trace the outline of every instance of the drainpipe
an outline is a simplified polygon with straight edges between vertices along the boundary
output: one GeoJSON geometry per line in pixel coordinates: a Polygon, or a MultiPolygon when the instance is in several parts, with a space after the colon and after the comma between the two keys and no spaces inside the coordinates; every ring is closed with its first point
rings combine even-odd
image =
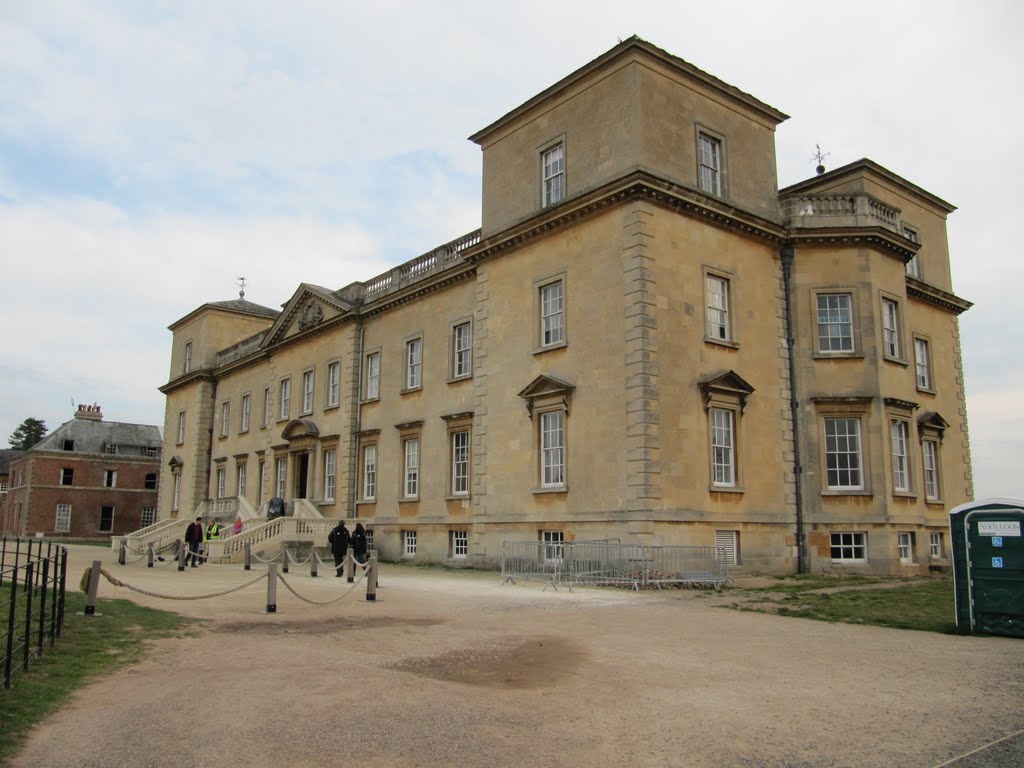
{"type": "Polygon", "coordinates": [[[352,484],[352,501],[350,518],[355,518],[357,514],[358,493],[359,433],[361,429],[361,418],[362,370],[365,327],[360,319],[358,343],[356,359],[357,371],[357,387],[354,402],[354,408],[355,414],[352,441],[353,456],[349,464],[350,480],[352,484]]]}
{"type": "Polygon", "coordinates": [[[788,367],[790,379],[790,406],[793,436],[793,468],[795,491],[795,507],[796,511],[795,532],[797,551],[797,573],[802,574],[808,572],[805,557],[804,522],[802,496],[802,469],[800,447],[799,410],[794,347],[792,287],[792,267],[795,254],[793,247],[787,244],[780,247],[780,255],[783,273],[788,367]]]}

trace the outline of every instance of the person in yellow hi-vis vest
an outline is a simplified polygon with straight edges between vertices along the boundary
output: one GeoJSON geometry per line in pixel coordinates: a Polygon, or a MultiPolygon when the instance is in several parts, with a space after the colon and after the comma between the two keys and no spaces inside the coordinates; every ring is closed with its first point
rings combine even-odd
{"type": "Polygon", "coordinates": [[[211,520],[205,531],[205,538],[207,542],[221,539],[220,538],[220,533],[221,529],[219,523],[215,520],[211,520]]]}

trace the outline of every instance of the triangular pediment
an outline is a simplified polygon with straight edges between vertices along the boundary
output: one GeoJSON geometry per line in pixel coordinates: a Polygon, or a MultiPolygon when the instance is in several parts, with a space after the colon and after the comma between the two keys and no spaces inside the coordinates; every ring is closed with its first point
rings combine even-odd
{"type": "Polygon", "coordinates": [[[573,384],[564,381],[557,378],[545,375],[540,375],[531,382],[528,386],[518,393],[519,397],[529,400],[545,396],[571,393],[575,388],[573,384]]]}
{"type": "Polygon", "coordinates": [[[738,395],[749,395],[755,391],[752,386],[732,370],[710,374],[701,378],[698,383],[702,390],[711,390],[738,395]]]}
{"type": "Polygon", "coordinates": [[[314,331],[325,324],[350,313],[353,307],[326,288],[303,282],[284,306],[280,315],[265,337],[261,346],[268,347],[293,337],[314,331]]]}
{"type": "Polygon", "coordinates": [[[927,411],[918,418],[918,423],[920,430],[929,429],[941,433],[948,429],[950,425],[941,415],[933,411],[927,411]]]}
{"type": "Polygon", "coordinates": [[[712,400],[716,398],[736,402],[740,405],[741,411],[745,408],[747,397],[755,391],[753,387],[733,370],[728,370],[705,375],[698,380],[698,384],[703,396],[705,409],[709,407],[712,400]]]}

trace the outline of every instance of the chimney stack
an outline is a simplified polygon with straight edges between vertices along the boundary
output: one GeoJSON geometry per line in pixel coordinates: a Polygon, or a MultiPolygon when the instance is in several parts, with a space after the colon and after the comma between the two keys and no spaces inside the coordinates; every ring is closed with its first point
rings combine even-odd
{"type": "Polygon", "coordinates": [[[93,405],[80,404],[74,416],[76,419],[80,419],[94,421],[102,421],[102,412],[100,406],[94,403],[93,405]]]}

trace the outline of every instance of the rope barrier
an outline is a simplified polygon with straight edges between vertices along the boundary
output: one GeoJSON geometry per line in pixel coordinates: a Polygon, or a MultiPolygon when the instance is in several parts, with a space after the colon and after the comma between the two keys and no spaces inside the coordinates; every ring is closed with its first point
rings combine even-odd
{"type": "MultiPolygon", "coordinates": [[[[132,591],[152,597],[171,600],[183,600],[181,601],[208,599],[227,595],[253,585],[264,579],[267,575],[263,574],[250,581],[238,586],[217,592],[195,596],[167,595],[146,590],[122,581],[113,576],[105,569],[101,568],[100,572],[114,587],[123,587],[132,591]]],[[[88,572],[92,569],[86,569],[86,573],[83,577],[83,583],[87,581],[88,572]]]]}
{"type": "Polygon", "coordinates": [[[277,561],[281,556],[282,552],[287,551],[282,549],[274,557],[267,559],[260,557],[260,555],[253,551],[251,554],[251,557],[259,562],[266,564],[272,563],[277,561]]]}
{"type": "Polygon", "coordinates": [[[299,599],[311,605],[320,606],[326,606],[338,602],[352,592],[362,579],[362,574],[345,592],[338,596],[329,600],[323,601],[315,601],[302,596],[290,586],[284,576],[279,574],[278,578],[291,593],[299,599]]]}

